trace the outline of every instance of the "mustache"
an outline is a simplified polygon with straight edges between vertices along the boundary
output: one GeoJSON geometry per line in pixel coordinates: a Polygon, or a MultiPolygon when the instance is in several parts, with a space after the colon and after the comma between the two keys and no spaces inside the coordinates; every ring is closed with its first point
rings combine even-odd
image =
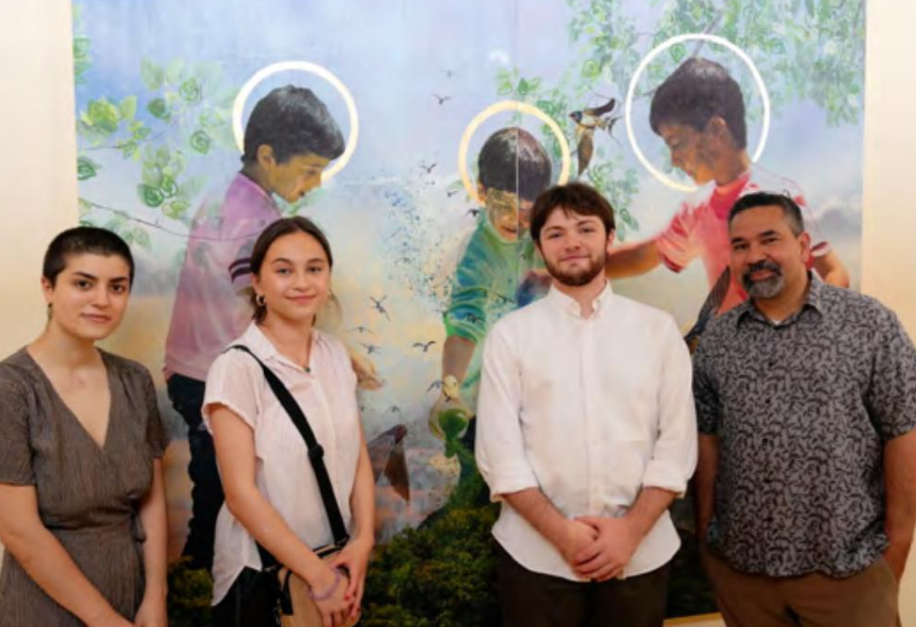
{"type": "Polygon", "coordinates": [[[781,267],[773,261],[763,260],[748,266],[744,273],[744,277],[747,277],[751,274],[758,271],[767,270],[772,272],[778,276],[782,275],[781,267]]]}

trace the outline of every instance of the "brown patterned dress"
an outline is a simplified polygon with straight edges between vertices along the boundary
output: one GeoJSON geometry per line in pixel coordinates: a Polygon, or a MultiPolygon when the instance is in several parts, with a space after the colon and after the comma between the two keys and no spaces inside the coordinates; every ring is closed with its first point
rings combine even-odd
{"type": "MultiPolygon", "coordinates": [[[[162,456],[168,440],[158,409],[152,380],[147,370],[135,362],[101,351],[110,386],[111,406],[105,444],[100,447],[61,399],[44,373],[24,348],[0,363],[0,483],[35,486],[40,516],[45,526],[57,538],[83,573],[121,615],[132,621],[144,593],[142,547],[145,537],[139,518],[139,503],[151,486],[154,459],[162,456]]],[[[78,627],[84,624],[42,591],[7,550],[0,573],[0,627],[78,627]]]]}

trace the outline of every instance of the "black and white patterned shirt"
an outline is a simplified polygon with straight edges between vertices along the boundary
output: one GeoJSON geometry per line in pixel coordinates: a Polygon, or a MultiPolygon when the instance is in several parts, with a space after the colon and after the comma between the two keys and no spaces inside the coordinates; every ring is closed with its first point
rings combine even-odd
{"type": "Polygon", "coordinates": [[[709,529],[709,547],[741,571],[784,577],[816,572],[838,577],[849,576],[871,564],[887,546],[882,462],[884,442],[916,429],[916,350],[894,313],[870,297],[824,284],[812,277],[806,301],[801,310],[778,325],[767,320],[748,301],[715,320],[703,336],[696,354],[694,386],[699,432],[719,436],[719,457],[714,516],[709,529]]]}

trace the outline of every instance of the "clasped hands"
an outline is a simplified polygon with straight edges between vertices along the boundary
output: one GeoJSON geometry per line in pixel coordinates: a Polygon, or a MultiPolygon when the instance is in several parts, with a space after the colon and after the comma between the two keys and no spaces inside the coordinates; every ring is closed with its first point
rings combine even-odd
{"type": "Polygon", "coordinates": [[[632,520],[627,517],[603,517],[584,516],[566,521],[565,537],[561,540],[559,548],[564,558],[581,578],[599,582],[603,582],[615,578],[622,578],[625,569],[641,540],[641,535],[632,520]]]}

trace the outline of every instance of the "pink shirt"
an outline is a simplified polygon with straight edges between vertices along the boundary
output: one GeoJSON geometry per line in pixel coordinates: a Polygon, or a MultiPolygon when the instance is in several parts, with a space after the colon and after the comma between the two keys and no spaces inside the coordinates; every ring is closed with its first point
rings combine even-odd
{"type": "Polygon", "coordinates": [[[265,227],[281,217],[279,209],[268,193],[246,176],[239,172],[233,179],[222,198],[209,199],[203,203],[193,223],[185,258],[180,274],[165,351],[165,369],[167,374],[176,373],[203,382],[213,360],[228,343],[242,334],[250,321],[252,314],[247,295],[238,293],[249,286],[250,256],[255,240],[265,227]]]}
{"type": "MultiPolygon", "coordinates": [[[[244,351],[232,350],[217,356],[206,380],[203,419],[210,430],[213,404],[223,404],[240,417],[253,431],[256,461],[255,483],[260,492],[282,517],[294,534],[309,547],[316,548],[332,543],[333,537],[304,441],[268,384],[258,363],[244,351]]],[[[356,379],[348,353],[340,341],[318,330],[313,330],[308,373],[279,352],[256,324],[250,323],[243,336],[231,343],[245,345],[280,378],[300,406],[325,453],[324,459],[345,525],[351,527],[350,497],[353,489],[360,449],[360,424],[356,394],[356,379]]],[[[244,567],[261,570],[261,562],[254,539],[224,504],[218,516],[215,536],[213,573],[214,585],[213,604],[219,603],[244,567]]]]}
{"type": "MultiPolygon", "coordinates": [[[[723,186],[711,185],[705,186],[686,199],[677,213],[666,228],[655,238],[656,246],[663,263],[674,272],[679,272],[698,256],[702,258],[707,274],[710,287],[714,286],[724,270],[729,266],[731,250],[727,219],[732,207],[739,197],[753,192],[764,191],[789,194],[802,209],[806,229],[815,238],[816,228],[813,218],[797,185],[793,182],[773,174],[758,166],[754,166],[735,181],[723,186]]],[[[733,276],[729,291],[719,311],[723,312],[746,300],[747,296],[737,279],[733,276]]],[[[829,242],[818,239],[813,240],[813,256],[823,256],[830,252],[829,242]]]]}

